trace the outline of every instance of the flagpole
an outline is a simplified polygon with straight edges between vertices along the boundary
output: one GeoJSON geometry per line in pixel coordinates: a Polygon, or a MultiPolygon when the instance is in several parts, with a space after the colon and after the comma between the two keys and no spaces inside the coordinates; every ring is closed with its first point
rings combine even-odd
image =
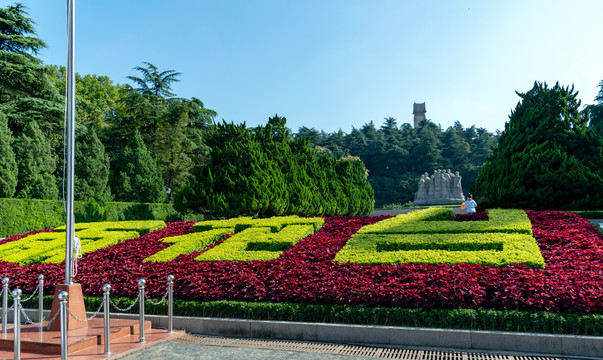
{"type": "Polygon", "coordinates": [[[66,143],[67,149],[66,160],[66,230],[65,265],[65,285],[69,285],[73,284],[73,241],[75,236],[74,201],[74,163],[75,127],[75,75],[74,64],[75,58],[74,54],[75,38],[75,0],[67,0],[68,12],[68,47],[67,72],[66,76],[67,80],[67,104],[66,109],[67,128],[66,143]]]}

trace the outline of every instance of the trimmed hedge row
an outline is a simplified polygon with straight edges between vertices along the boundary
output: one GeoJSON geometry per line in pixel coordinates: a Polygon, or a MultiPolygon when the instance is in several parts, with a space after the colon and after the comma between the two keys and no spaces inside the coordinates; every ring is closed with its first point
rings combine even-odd
{"type": "MultiPolygon", "coordinates": [[[[446,221],[435,220],[429,221],[416,217],[412,219],[409,215],[426,211],[428,210],[423,210],[400,215],[382,222],[362,228],[358,233],[378,233],[382,234],[421,233],[427,234],[456,233],[518,233],[532,235],[532,226],[524,210],[502,209],[492,209],[488,211],[489,221],[470,221],[466,222],[446,221]]],[[[446,209],[440,209],[449,211],[455,219],[452,210],[446,209]]]]}
{"type": "Polygon", "coordinates": [[[591,219],[603,219],[603,210],[586,210],[582,211],[569,211],[576,214],[584,218],[591,219]]]}
{"type": "MultiPolygon", "coordinates": [[[[401,214],[391,218],[380,221],[380,222],[362,227],[358,232],[358,234],[376,234],[389,233],[391,229],[395,229],[399,227],[406,227],[415,222],[429,221],[426,226],[431,228],[435,225],[430,221],[439,221],[446,222],[455,220],[454,212],[450,209],[432,207],[427,209],[410,212],[406,214],[401,214]]],[[[399,231],[394,231],[395,233],[399,233],[399,231]]]]}
{"type": "Polygon", "coordinates": [[[372,234],[358,234],[353,236],[342,250],[335,256],[335,261],[342,263],[351,262],[374,265],[385,264],[421,263],[426,264],[443,264],[472,263],[487,266],[502,267],[512,264],[518,264],[522,263],[532,268],[544,268],[545,262],[540,252],[538,245],[531,235],[521,234],[486,233],[470,234],[388,234],[384,235],[372,234]]]}
{"type": "Polygon", "coordinates": [[[158,252],[143,260],[143,262],[163,262],[172,260],[183,254],[189,254],[196,251],[203,251],[210,245],[216,243],[222,239],[225,234],[234,233],[234,228],[219,228],[202,232],[198,232],[177,236],[164,238],[160,240],[162,242],[172,244],[172,245],[158,252]]]}
{"type": "Polygon", "coordinates": [[[198,261],[248,261],[257,260],[262,261],[278,259],[284,251],[288,249],[307,236],[314,233],[314,227],[310,224],[304,225],[288,225],[278,232],[274,232],[268,227],[255,227],[249,228],[230,237],[228,241],[210,249],[195,258],[198,261]]]}
{"type": "MultiPolygon", "coordinates": [[[[0,199],[0,238],[47,228],[53,228],[65,224],[65,219],[62,201],[22,199],[0,199]]],[[[203,215],[183,215],[174,210],[171,204],[131,203],[111,202],[104,206],[91,202],[83,202],[75,201],[74,210],[76,222],[89,222],[135,220],[161,220],[168,221],[203,220],[203,215]]]]}
{"type": "Polygon", "coordinates": [[[225,228],[234,228],[237,233],[251,227],[270,227],[272,232],[276,232],[281,230],[283,226],[290,225],[312,225],[316,233],[324,224],[324,219],[319,217],[311,218],[301,218],[296,215],[289,216],[275,217],[259,219],[254,219],[250,217],[242,217],[223,220],[212,220],[200,222],[193,225],[194,232],[200,232],[212,229],[225,228]]]}
{"type": "MultiPolygon", "coordinates": [[[[260,303],[229,301],[201,302],[174,299],[174,315],[181,316],[235,318],[262,320],[355,324],[436,328],[557,334],[603,336],[603,315],[593,314],[556,313],[540,311],[499,310],[485,309],[436,309],[352,306],[340,305],[333,306],[292,303],[260,303]]],[[[167,315],[167,301],[157,306],[148,305],[145,310],[147,314],[167,315]]],[[[98,308],[103,300],[102,297],[83,297],[88,310],[98,308]]],[[[112,300],[118,307],[126,307],[132,304],[133,299],[112,296],[112,300]]],[[[23,305],[27,308],[37,308],[37,295],[23,305]]],[[[50,309],[54,297],[47,294],[44,298],[44,307],[50,309]]],[[[137,313],[138,308],[134,307],[129,313],[137,313]]]]}
{"type": "Polygon", "coordinates": [[[442,264],[471,263],[499,267],[521,263],[533,268],[544,268],[545,264],[537,243],[531,235],[531,223],[524,210],[509,210],[493,209],[488,212],[489,221],[480,221],[462,222],[441,220],[448,218],[454,220],[455,216],[451,209],[430,208],[401,215],[361,228],[336,255],[334,261],[341,263],[351,262],[370,265],[411,263],[434,264],[442,264]]]}

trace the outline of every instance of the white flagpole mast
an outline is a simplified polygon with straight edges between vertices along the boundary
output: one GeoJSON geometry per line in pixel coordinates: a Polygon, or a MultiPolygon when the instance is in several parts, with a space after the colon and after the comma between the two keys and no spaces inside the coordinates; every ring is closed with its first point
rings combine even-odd
{"type": "Polygon", "coordinates": [[[74,163],[75,127],[75,75],[74,64],[75,58],[74,54],[75,36],[75,0],[67,0],[68,12],[68,54],[66,74],[67,80],[67,104],[66,108],[67,114],[67,131],[66,178],[66,229],[65,276],[65,285],[69,285],[73,284],[73,243],[75,235],[74,202],[74,163]]]}

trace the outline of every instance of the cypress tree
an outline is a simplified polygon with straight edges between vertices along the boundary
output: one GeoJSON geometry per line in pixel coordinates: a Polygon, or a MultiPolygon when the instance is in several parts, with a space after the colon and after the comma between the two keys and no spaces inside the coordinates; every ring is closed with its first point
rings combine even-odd
{"type": "MultiPolygon", "coordinates": [[[[218,217],[229,217],[246,215],[271,216],[286,214],[306,216],[323,216],[356,214],[368,214],[373,208],[372,189],[366,178],[366,169],[359,159],[348,163],[353,165],[349,170],[338,172],[338,163],[330,156],[320,155],[308,146],[307,140],[290,140],[288,129],[284,126],[285,118],[274,116],[267,125],[248,130],[244,125],[222,123],[213,128],[205,139],[211,148],[211,155],[208,165],[194,168],[194,178],[175,196],[174,205],[177,210],[211,214],[218,217]],[[355,178],[341,179],[350,174],[355,178]]],[[[346,170],[349,165],[342,165],[346,170]]]]}
{"type": "Polygon", "coordinates": [[[109,177],[109,159],[105,151],[105,147],[98,138],[95,131],[90,129],[83,129],[80,134],[76,137],[75,155],[75,167],[74,194],[75,200],[86,201],[92,199],[97,202],[104,205],[111,200],[111,193],[108,185],[109,177]]]}
{"type": "Polygon", "coordinates": [[[586,127],[586,120],[579,111],[580,103],[573,88],[563,87],[558,84],[551,88],[545,84],[535,83],[533,88],[525,93],[517,93],[522,98],[512,113],[500,137],[498,146],[489,157],[477,179],[474,192],[479,195],[478,202],[484,206],[513,207],[539,209],[574,209],[603,208],[603,138],[594,131],[586,127]]]}
{"type": "Polygon", "coordinates": [[[2,115],[0,115],[0,198],[10,198],[14,196],[17,184],[17,177],[18,171],[15,156],[12,147],[14,140],[13,136],[8,128],[6,118],[2,115]]]}
{"type": "Polygon", "coordinates": [[[16,140],[14,148],[16,153],[16,157],[18,169],[18,174],[17,197],[27,199],[35,199],[54,200],[58,199],[59,192],[56,179],[54,175],[56,168],[56,160],[52,155],[50,143],[35,122],[30,122],[16,140]]]}
{"type": "Polygon", "coordinates": [[[157,169],[156,163],[144,143],[140,133],[136,131],[130,141],[114,160],[113,164],[112,179],[112,191],[117,201],[149,203],[159,203],[164,201],[166,194],[162,179],[157,169]]]}

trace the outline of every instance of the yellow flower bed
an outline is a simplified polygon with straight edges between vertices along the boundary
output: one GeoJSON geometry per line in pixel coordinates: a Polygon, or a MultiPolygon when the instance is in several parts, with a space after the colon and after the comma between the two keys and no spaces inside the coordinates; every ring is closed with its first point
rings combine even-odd
{"type": "Polygon", "coordinates": [[[490,221],[472,221],[466,222],[431,220],[436,212],[430,209],[397,216],[375,224],[363,227],[351,238],[333,260],[340,263],[351,262],[366,264],[390,264],[411,263],[442,264],[472,263],[500,267],[512,264],[522,263],[534,268],[544,268],[545,263],[537,243],[532,234],[530,221],[524,211],[494,209],[489,212],[490,221]]]}
{"type": "MultiPolygon", "coordinates": [[[[52,232],[34,234],[15,241],[0,245],[0,260],[16,263],[23,265],[38,263],[59,263],[65,260],[65,226],[56,229],[52,232]]],[[[165,227],[165,223],[161,221],[124,221],[118,222],[76,223],[75,228],[75,233],[81,241],[81,253],[85,254],[118,243],[127,239],[134,238],[165,227]]]]}

